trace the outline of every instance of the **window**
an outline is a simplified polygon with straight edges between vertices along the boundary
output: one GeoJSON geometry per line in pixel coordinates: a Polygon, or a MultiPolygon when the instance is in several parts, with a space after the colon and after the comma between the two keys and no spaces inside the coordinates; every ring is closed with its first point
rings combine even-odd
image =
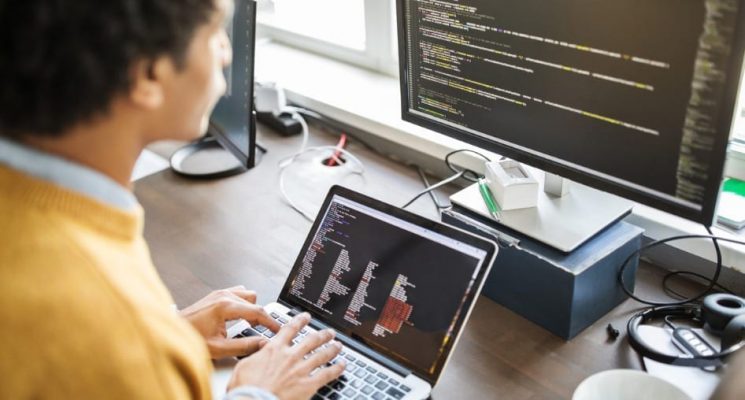
{"type": "Polygon", "coordinates": [[[735,112],[735,121],[733,133],[733,139],[738,142],[745,143],[745,71],[744,69],[743,74],[744,79],[741,85],[740,94],[738,104],[739,109],[735,112]]]}
{"type": "Polygon", "coordinates": [[[260,21],[264,24],[310,38],[333,43],[356,50],[365,50],[365,17],[363,0],[274,0],[261,9],[260,21]]]}
{"type": "Polygon", "coordinates": [[[739,97],[734,114],[734,121],[731,135],[731,139],[728,151],[728,158],[725,171],[726,176],[745,181],[745,62],[744,62],[741,77],[741,82],[739,90],[739,97]]]}
{"type": "Polygon", "coordinates": [[[741,80],[739,92],[739,99],[737,102],[734,118],[735,119],[733,127],[732,138],[734,142],[745,145],[745,59],[743,65],[743,70],[741,74],[741,80]]]}
{"type": "Polygon", "coordinates": [[[394,52],[395,37],[395,23],[394,0],[258,0],[258,29],[260,34],[286,44],[390,75],[397,74],[397,64],[394,52]]]}

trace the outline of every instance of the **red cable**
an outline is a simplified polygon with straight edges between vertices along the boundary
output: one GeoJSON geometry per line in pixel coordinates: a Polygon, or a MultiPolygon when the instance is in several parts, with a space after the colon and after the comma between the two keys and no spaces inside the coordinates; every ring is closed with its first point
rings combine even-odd
{"type": "Polygon", "coordinates": [[[347,139],[347,135],[343,133],[342,133],[340,137],[340,139],[336,147],[336,149],[332,157],[329,158],[327,162],[327,166],[334,166],[336,163],[335,159],[340,159],[341,155],[341,150],[345,147],[347,139]]]}

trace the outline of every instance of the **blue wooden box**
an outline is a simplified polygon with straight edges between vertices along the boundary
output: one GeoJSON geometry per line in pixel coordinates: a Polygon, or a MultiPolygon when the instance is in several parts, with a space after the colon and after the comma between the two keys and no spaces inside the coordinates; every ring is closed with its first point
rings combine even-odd
{"type": "MultiPolygon", "coordinates": [[[[635,226],[622,221],[613,224],[570,253],[564,253],[497,224],[458,206],[454,206],[450,213],[443,213],[441,221],[493,239],[475,226],[481,223],[519,240],[519,247],[501,247],[483,289],[482,294],[564,339],[570,339],[604,315],[627,298],[617,281],[621,263],[634,251],[640,248],[643,230],[635,226]],[[466,219],[477,223],[464,223],[466,219]]],[[[625,270],[625,278],[628,285],[633,289],[638,261],[636,257],[625,270]]]]}

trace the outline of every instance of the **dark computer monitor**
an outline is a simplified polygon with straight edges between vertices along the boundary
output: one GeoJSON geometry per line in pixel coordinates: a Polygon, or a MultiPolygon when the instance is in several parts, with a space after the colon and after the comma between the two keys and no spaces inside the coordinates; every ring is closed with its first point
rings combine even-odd
{"type": "Polygon", "coordinates": [[[226,28],[233,50],[233,63],[224,70],[227,86],[226,93],[218,102],[211,116],[207,135],[202,139],[178,151],[171,159],[171,166],[178,172],[192,177],[211,178],[228,176],[243,172],[254,167],[257,163],[257,151],[255,117],[253,110],[254,94],[254,64],[256,13],[256,2],[252,0],[235,0],[234,15],[226,28]],[[221,148],[227,150],[233,157],[226,156],[217,151],[221,148]]]}
{"type": "Polygon", "coordinates": [[[252,168],[256,161],[256,144],[255,121],[253,114],[254,68],[256,7],[255,0],[236,0],[234,17],[227,29],[233,48],[233,62],[226,70],[227,91],[225,95],[221,98],[212,114],[209,132],[247,168],[252,168]]]}
{"type": "Polygon", "coordinates": [[[712,221],[721,180],[742,65],[745,30],[745,0],[615,0],[397,0],[403,119],[427,128],[576,181],[710,226],[712,221]]]}

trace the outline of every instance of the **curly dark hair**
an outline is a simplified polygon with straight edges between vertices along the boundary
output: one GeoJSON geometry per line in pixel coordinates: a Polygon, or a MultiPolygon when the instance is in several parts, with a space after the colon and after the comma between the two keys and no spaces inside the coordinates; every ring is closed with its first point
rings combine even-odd
{"type": "Polygon", "coordinates": [[[216,0],[0,0],[0,135],[12,137],[27,135],[57,137],[76,124],[107,113],[114,97],[129,90],[132,84],[130,74],[133,63],[142,60],[153,60],[162,56],[171,56],[178,68],[183,67],[189,45],[197,29],[210,20],[216,10],[216,0]]]}

